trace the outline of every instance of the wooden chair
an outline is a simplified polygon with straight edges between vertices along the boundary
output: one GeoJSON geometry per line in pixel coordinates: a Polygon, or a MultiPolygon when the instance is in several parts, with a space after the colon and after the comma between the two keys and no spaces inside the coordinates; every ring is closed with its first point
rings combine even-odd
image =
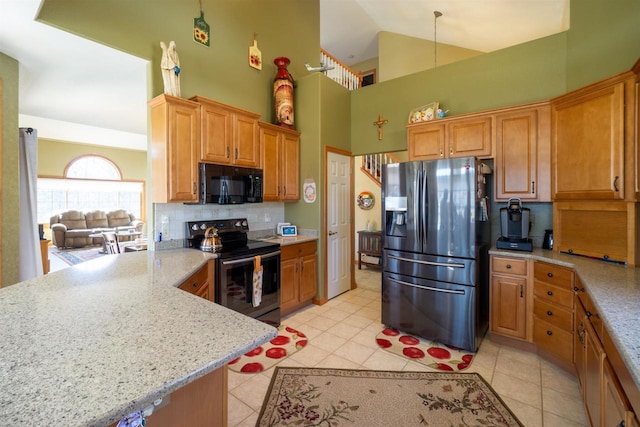
{"type": "Polygon", "coordinates": [[[103,232],[102,234],[103,236],[105,249],[107,254],[119,254],[120,250],[117,238],[115,232],[103,232]]]}

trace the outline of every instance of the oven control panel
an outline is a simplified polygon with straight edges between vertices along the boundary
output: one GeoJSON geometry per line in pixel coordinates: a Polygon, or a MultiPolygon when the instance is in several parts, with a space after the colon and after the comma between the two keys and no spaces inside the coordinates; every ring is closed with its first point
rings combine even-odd
{"type": "Polygon", "coordinates": [[[235,219],[205,220],[203,221],[191,221],[186,223],[186,234],[187,238],[193,238],[197,236],[203,236],[207,228],[214,227],[217,229],[219,234],[231,232],[245,232],[249,230],[248,222],[246,218],[237,218],[235,219]]]}

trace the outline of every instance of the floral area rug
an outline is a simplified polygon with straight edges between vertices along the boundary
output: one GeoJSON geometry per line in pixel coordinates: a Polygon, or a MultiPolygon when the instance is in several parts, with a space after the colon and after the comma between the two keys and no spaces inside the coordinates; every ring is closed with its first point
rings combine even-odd
{"type": "Polygon", "coordinates": [[[74,265],[93,259],[106,255],[101,252],[101,246],[99,247],[93,247],[89,249],[61,250],[55,249],[51,249],[50,253],[54,255],[62,260],[66,263],[70,265],[74,265]]]}
{"type": "Polygon", "coordinates": [[[469,367],[473,360],[475,353],[449,346],[444,345],[437,342],[415,337],[411,335],[405,334],[393,328],[386,328],[376,336],[376,342],[382,348],[392,353],[402,356],[411,360],[422,364],[436,371],[448,371],[452,372],[465,370],[469,367]]]}
{"type": "Polygon", "coordinates": [[[229,362],[228,367],[235,372],[246,373],[254,373],[261,372],[270,368],[287,357],[306,346],[308,339],[304,334],[292,328],[281,324],[278,328],[278,335],[269,342],[246,353],[244,355],[229,362]]]}
{"type": "Polygon", "coordinates": [[[421,425],[433,427],[440,426],[523,426],[485,380],[476,373],[404,372],[305,368],[288,368],[277,366],[275,370],[256,426],[336,426],[340,425],[361,426],[396,426],[421,425]]]}

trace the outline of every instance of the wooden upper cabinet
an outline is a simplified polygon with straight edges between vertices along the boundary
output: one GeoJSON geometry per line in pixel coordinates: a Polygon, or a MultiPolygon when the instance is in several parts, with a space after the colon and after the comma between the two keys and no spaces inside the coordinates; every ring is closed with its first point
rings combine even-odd
{"type": "Polygon", "coordinates": [[[525,200],[536,201],[550,201],[550,109],[548,104],[495,114],[496,129],[495,172],[495,200],[505,200],[515,197],[525,200]]]}
{"type": "Polygon", "coordinates": [[[625,145],[624,121],[625,117],[625,82],[609,83],[601,82],[596,85],[589,86],[551,101],[552,109],[552,154],[553,198],[557,200],[577,199],[604,200],[625,199],[624,153],[625,145]]]}
{"type": "Polygon", "coordinates": [[[263,171],[263,201],[287,201],[300,200],[300,189],[299,146],[300,132],[265,123],[259,123],[259,129],[261,152],[261,163],[263,171]]]}
{"type": "Polygon", "coordinates": [[[408,152],[410,160],[432,160],[444,158],[445,148],[445,125],[437,122],[423,124],[408,128],[407,134],[408,138],[408,152]]]}
{"type": "Polygon", "coordinates": [[[407,139],[409,155],[409,160],[433,160],[443,158],[469,157],[474,156],[482,158],[490,157],[492,153],[492,126],[493,118],[491,114],[477,114],[479,115],[446,118],[422,123],[407,125],[407,139]]]}
{"type": "Polygon", "coordinates": [[[448,157],[452,158],[457,157],[468,157],[472,156],[481,157],[487,157],[492,155],[492,146],[491,142],[492,134],[492,125],[493,117],[490,115],[482,115],[480,116],[466,119],[462,119],[449,122],[447,126],[447,143],[448,157]]]}
{"type": "Polygon", "coordinates": [[[195,102],[163,94],[149,101],[151,112],[151,162],[153,187],[152,194],[152,200],[156,203],[183,202],[198,202],[198,167],[196,159],[199,155],[200,131],[200,105],[195,102]]]}
{"type": "Polygon", "coordinates": [[[197,102],[202,106],[202,135],[200,153],[200,161],[211,163],[241,166],[246,167],[258,167],[260,163],[260,150],[258,132],[258,121],[259,115],[233,107],[199,96],[195,96],[190,99],[197,102]]]}

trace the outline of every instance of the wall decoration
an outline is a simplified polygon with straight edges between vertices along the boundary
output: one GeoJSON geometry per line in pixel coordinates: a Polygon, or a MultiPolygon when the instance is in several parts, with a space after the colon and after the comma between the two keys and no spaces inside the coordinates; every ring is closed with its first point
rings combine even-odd
{"type": "Polygon", "coordinates": [[[276,75],[274,79],[273,88],[273,92],[275,108],[275,119],[277,125],[293,129],[294,125],[293,92],[294,87],[293,83],[293,79],[286,67],[290,64],[290,60],[285,57],[278,57],[274,59],[274,64],[278,67],[276,75]]]}
{"type": "Polygon", "coordinates": [[[170,41],[168,48],[165,43],[161,41],[160,43],[163,53],[161,61],[161,68],[164,86],[164,93],[171,96],[180,97],[180,73],[181,71],[179,58],[176,49],[176,45],[175,41],[170,41]]]}
{"type": "Polygon", "coordinates": [[[258,34],[254,33],[253,45],[249,47],[249,64],[250,66],[259,70],[262,70],[262,55],[260,51],[257,46],[257,35],[258,34]]]}
{"type": "Polygon", "coordinates": [[[304,201],[307,203],[314,203],[316,200],[316,185],[313,179],[311,178],[306,178],[303,184],[303,191],[304,201]]]}
{"type": "Polygon", "coordinates": [[[436,118],[437,111],[439,107],[439,102],[433,102],[417,108],[411,111],[408,118],[408,123],[416,123],[433,120],[436,118]]]}
{"type": "Polygon", "coordinates": [[[367,191],[362,191],[357,197],[357,206],[364,210],[369,210],[373,208],[375,202],[373,194],[367,191]]]}
{"type": "Polygon", "coordinates": [[[208,47],[210,46],[210,27],[208,23],[204,19],[204,14],[202,8],[202,1],[200,0],[200,17],[194,18],[194,23],[193,40],[198,43],[208,47]]]}

